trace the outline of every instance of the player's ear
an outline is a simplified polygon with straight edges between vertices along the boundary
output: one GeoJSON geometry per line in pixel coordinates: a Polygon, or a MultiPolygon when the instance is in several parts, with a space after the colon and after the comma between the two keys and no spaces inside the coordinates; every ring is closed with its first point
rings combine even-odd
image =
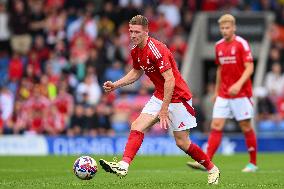
{"type": "Polygon", "coordinates": [[[148,27],[143,27],[143,29],[146,35],[147,34],[148,36],[149,31],[148,27]]]}

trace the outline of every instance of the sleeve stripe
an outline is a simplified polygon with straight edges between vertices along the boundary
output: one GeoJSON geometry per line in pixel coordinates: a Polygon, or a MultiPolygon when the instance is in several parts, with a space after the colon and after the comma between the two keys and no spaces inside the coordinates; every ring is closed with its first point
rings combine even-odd
{"type": "Polygon", "coordinates": [[[148,43],[151,50],[157,59],[161,58],[162,56],[159,51],[151,40],[150,39],[149,43],[148,43]]]}
{"type": "Polygon", "coordinates": [[[249,51],[249,46],[246,40],[238,36],[237,35],[236,40],[239,41],[241,43],[245,50],[245,51],[249,51]]]}

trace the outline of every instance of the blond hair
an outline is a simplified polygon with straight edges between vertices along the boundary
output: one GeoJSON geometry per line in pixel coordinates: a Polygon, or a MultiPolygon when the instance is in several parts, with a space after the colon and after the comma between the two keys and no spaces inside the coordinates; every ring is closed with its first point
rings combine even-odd
{"type": "Polygon", "coordinates": [[[142,25],[143,27],[147,27],[148,29],[148,20],[145,16],[139,15],[137,15],[133,17],[129,22],[129,24],[134,25],[142,25]]]}
{"type": "Polygon", "coordinates": [[[218,23],[221,24],[227,22],[231,22],[234,26],[236,22],[236,21],[235,17],[233,15],[229,14],[226,14],[222,16],[218,19],[218,23]]]}

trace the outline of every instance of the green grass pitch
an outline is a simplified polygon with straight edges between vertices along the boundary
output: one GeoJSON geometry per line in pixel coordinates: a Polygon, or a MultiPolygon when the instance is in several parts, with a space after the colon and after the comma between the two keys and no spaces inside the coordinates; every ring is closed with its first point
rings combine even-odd
{"type": "MultiPolygon", "coordinates": [[[[137,156],[132,165],[126,178],[120,179],[115,175],[104,172],[100,167],[94,179],[87,181],[82,181],[75,177],[72,171],[72,165],[77,156],[55,156],[33,157],[0,157],[0,189],[5,188],[22,189],[26,188],[33,189],[41,189],[45,188],[56,189],[78,188],[83,189],[87,188],[98,189],[106,188],[117,189],[134,189],[138,188],[161,189],[169,189],[173,188],[177,189],[194,188],[227,188],[232,189],[247,188],[256,189],[254,188],[277,189],[284,189],[284,154],[259,154],[259,171],[256,173],[240,173],[246,163],[248,158],[247,154],[241,154],[230,156],[225,156],[217,155],[214,160],[221,170],[221,178],[219,186],[207,186],[207,173],[190,169],[184,164],[191,158],[184,156],[137,156]]],[[[112,157],[93,156],[97,161],[101,158],[112,161],[112,157]]]]}

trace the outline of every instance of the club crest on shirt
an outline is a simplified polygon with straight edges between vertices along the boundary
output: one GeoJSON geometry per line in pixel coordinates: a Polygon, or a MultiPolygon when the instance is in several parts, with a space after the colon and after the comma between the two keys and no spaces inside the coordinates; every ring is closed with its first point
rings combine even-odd
{"type": "Polygon", "coordinates": [[[148,57],[147,58],[147,64],[150,64],[150,61],[148,57]]]}
{"type": "Polygon", "coordinates": [[[140,58],[138,56],[138,61],[137,59],[138,63],[140,62],[140,58]]]}
{"type": "Polygon", "coordinates": [[[218,54],[218,56],[223,56],[223,52],[221,51],[219,51],[218,54]]]}

